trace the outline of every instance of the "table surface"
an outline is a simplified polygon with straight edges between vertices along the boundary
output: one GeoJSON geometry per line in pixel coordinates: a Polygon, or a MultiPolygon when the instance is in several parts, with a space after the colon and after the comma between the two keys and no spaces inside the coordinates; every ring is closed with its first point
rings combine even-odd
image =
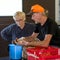
{"type": "Polygon", "coordinates": [[[0,60],[10,60],[9,57],[0,57],[0,60]]]}
{"type": "MultiPolygon", "coordinates": [[[[0,57],[0,60],[13,60],[8,57],[0,57]]],[[[26,59],[19,59],[22,60],[28,60],[26,59]]],[[[17,59],[12,59],[15,60],[19,60],[17,59]]]]}

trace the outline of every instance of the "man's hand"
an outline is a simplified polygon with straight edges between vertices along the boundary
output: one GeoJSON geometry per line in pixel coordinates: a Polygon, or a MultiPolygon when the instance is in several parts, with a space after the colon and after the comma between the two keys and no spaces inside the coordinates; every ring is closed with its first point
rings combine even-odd
{"type": "Polygon", "coordinates": [[[37,39],[31,36],[27,37],[26,36],[24,40],[28,42],[37,41],[37,39]]]}
{"type": "Polygon", "coordinates": [[[17,39],[12,42],[15,44],[22,45],[23,46],[27,46],[28,42],[24,40],[21,40],[17,39]]]}
{"type": "Polygon", "coordinates": [[[17,39],[12,42],[15,44],[20,45],[28,47],[29,46],[35,46],[37,44],[38,45],[40,43],[35,43],[40,41],[36,38],[29,36],[31,37],[22,37],[18,39],[16,38],[17,39]]]}

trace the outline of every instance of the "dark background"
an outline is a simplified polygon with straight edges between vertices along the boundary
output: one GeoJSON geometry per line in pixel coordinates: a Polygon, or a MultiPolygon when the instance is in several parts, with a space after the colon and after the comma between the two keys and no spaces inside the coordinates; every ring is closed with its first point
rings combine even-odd
{"type": "MultiPolygon", "coordinates": [[[[49,13],[49,17],[50,17],[55,20],[55,0],[23,0],[22,4],[23,2],[23,11],[27,13],[30,11],[30,7],[35,4],[39,4],[43,6],[44,8],[48,9],[49,13]]],[[[11,42],[6,41],[1,38],[1,35],[0,38],[0,57],[8,56],[8,48],[7,50],[8,46],[8,44],[11,42]]],[[[13,23],[14,22],[12,16],[1,16],[0,19],[0,31],[5,27],[13,23]]],[[[27,16],[27,20],[25,21],[32,22],[30,19],[32,17],[27,16]]]]}

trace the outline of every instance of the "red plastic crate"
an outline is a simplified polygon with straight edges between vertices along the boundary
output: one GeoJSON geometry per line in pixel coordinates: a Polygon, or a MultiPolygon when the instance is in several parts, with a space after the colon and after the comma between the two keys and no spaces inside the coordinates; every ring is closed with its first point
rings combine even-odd
{"type": "Polygon", "coordinates": [[[33,48],[28,48],[27,50],[28,60],[55,60],[59,59],[60,60],[60,55],[58,55],[58,48],[54,47],[46,47],[48,48],[40,47],[37,47],[33,48]]]}

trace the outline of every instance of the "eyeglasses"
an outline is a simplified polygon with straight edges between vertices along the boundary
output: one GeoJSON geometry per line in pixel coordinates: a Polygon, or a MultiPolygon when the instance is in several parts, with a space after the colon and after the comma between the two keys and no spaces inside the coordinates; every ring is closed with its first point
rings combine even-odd
{"type": "Polygon", "coordinates": [[[14,20],[17,22],[23,21],[23,19],[18,19],[20,20],[14,20]]]}

